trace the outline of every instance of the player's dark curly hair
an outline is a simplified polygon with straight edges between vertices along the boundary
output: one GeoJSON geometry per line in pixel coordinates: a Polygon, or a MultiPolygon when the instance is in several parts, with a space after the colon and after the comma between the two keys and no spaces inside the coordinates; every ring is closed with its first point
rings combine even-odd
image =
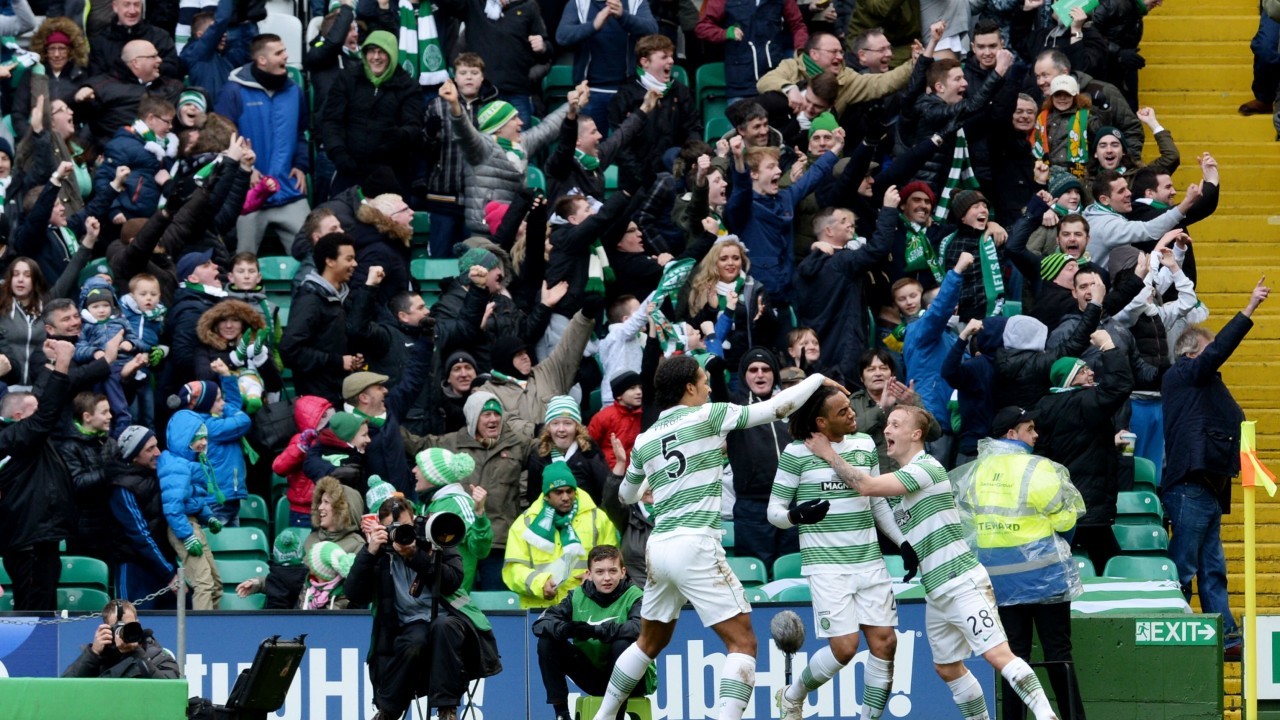
{"type": "Polygon", "coordinates": [[[655,403],[659,410],[664,410],[678,404],[683,397],[688,385],[697,383],[700,366],[696,359],[687,355],[678,355],[666,359],[659,366],[655,374],[655,403]]]}
{"type": "Polygon", "coordinates": [[[824,384],[819,387],[810,398],[791,415],[788,427],[788,432],[794,440],[804,441],[819,430],[816,424],[817,419],[823,416],[823,409],[828,398],[840,392],[837,388],[824,384]]]}

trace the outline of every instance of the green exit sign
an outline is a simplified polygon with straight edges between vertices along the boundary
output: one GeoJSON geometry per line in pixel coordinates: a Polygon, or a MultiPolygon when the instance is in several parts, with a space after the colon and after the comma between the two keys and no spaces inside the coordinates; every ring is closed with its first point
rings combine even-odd
{"type": "Polygon", "coordinates": [[[1144,619],[1135,621],[1135,645],[1141,646],[1164,645],[1216,645],[1218,641],[1215,621],[1210,618],[1181,618],[1177,619],[1144,619]]]}

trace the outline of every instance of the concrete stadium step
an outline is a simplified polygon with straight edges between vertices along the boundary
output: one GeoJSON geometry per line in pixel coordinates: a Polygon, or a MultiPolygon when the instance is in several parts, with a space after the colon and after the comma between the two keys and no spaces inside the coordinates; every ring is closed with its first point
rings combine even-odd
{"type": "MultiPolygon", "coordinates": [[[[1187,143],[1194,143],[1198,146],[1219,143],[1225,138],[1231,138],[1239,142],[1254,140],[1263,160],[1269,159],[1280,162],[1280,146],[1273,142],[1274,130],[1271,116],[1241,116],[1236,112],[1216,111],[1193,114],[1176,106],[1172,111],[1155,107],[1158,118],[1163,126],[1170,131],[1185,159],[1189,157],[1187,143]]],[[[1221,73],[1223,69],[1216,69],[1217,74],[1221,73]]],[[[1192,157],[1199,152],[1191,152],[1192,157]]],[[[1148,145],[1154,144],[1148,139],[1148,145]]]]}
{"type": "MultiPolygon", "coordinates": [[[[1192,229],[1202,238],[1214,242],[1214,238],[1276,238],[1280,230],[1280,201],[1274,206],[1274,214],[1217,214],[1195,225],[1192,229]]],[[[1220,211],[1233,208],[1225,208],[1219,207],[1220,211]]]]}
{"type": "Polygon", "coordinates": [[[1152,41],[1167,40],[1178,38],[1225,42],[1244,42],[1246,46],[1258,28],[1258,16],[1254,14],[1220,14],[1216,11],[1209,11],[1193,14],[1195,3],[1190,3],[1178,9],[1177,14],[1153,14],[1144,19],[1145,37],[1152,41]],[[1205,21],[1211,16],[1212,21],[1205,21]]]}
{"type": "Polygon", "coordinates": [[[1223,73],[1230,73],[1235,66],[1222,63],[1214,64],[1204,63],[1196,56],[1193,63],[1149,63],[1141,72],[1140,84],[1158,85],[1165,90],[1208,90],[1221,87],[1225,78],[1223,73]]]}
{"type": "MultiPolygon", "coordinates": [[[[1219,60],[1229,62],[1234,66],[1252,62],[1252,54],[1247,44],[1243,45],[1238,43],[1195,41],[1188,42],[1174,41],[1163,41],[1149,42],[1144,40],[1140,46],[1140,52],[1149,63],[1170,63],[1183,62],[1189,59],[1202,63],[1215,63],[1219,60]]],[[[1146,83],[1145,77],[1140,77],[1140,83],[1146,83]]]]}
{"type": "Polygon", "coordinates": [[[1252,97],[1247,83],[1238,88],[1210,90],[1181,91],[1167,90],[1145,84],[1140,85],[1140,104],[1153,106],[1160,112],[1182,111],[1187,112],[1213,112],[1236,113],[1239,105],[1252,97]]]}

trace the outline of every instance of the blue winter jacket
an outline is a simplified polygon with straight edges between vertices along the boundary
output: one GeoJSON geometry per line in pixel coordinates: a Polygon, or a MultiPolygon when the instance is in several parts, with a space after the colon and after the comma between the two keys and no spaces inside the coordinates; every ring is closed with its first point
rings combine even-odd
{"type": "Polygon", "coordinates": [[[180,57],[188,69],[187,86],[203,88],[212,98],[218,98],[232,71],[251,60],[250,49],[252,38],[258,34],[257,23],[249,23],[230,28],[235,6],[233,0],[219,0],[214,23],[198,38],[192,37],[181,50],[180,57]],[[223,51],[219,52],[217,46],[225,35],[227,42],[223,51]]]}
{"type": "Polygon", "coordinates": [[[641,36],[659,33],[658,25],[652,14],[648,0],[640,0],[633,15],[631,11],[632,0],[623,0],[623,15],[619,18],[609,18],[598,32],[593,27],[594,18],[607,4],[601,0],[591,0],[585,22],[579,20],[576,1],[566,4],[555,38],[557,44],[565,48],[574,47],[574,83],[588,79],[592,88],[617,88],[635,74],[635,63],[634,41],[641,36]]]}
{"type": "Polygon", "coordinates": [[[736,233],[749,252],[751,276],[760,281],[772,298],[790,303],[794,298],[792,283],[795,268],[794,251],[794,231],[795,207],[824,180],[829,178],[838,157],[833,152],[826,152],[791,186],[780,189],[776,195],[754,194],[749,172],[734,172],[733,189],[726,206],[725,220],[730,231],[736,233]]]}
{"type": "Polygon", "coordinates": [[[235,121],[241,135],[250,140],[257,156],[256,167],[279,182],[280,189],[265,202],[266,207],[278,207],[288,204],[304,197],[289,177],[290,170],[296,168],[305,172],[310,169],[306,133],[308,125],[305,93],[290,79],[280,91],[270,93],[254,79],[249,63],[232,72],[218,97],[215,111],[235,121]]]}
{"type": "Polygon", "coordinates": [[[188,448],[204,421],[200,415],[184,410],[175,414],[168,423],[166,436],[168,447],[159,457],[157,469],[161,488],[163,511],[170,528],[180,542],[194,535],[189,517],[194,517],[202,524],[207,523],[212,514],[210,504],[214,497],[208,492],[208,483],[214,471],[206,456],[201,457],[188,448]]]}
{"type": "Polygon", "coordinates": [[[132,171],[125,183],[125,190],[117,196],[111,208],[110,217],[122,212],[127,219],[151,217],[157,211],[161,195],[161,190],[155,179],[156,173],[174,163],[175,159],[167,158],[163,162],[145,148],[145,140],[138,135],[132,127],[126,127],[118,130],[104,148],[103,161],[94,175],[94,192],[107,192],[110,184],[114,180],[118,166],[127,166],[132,171]]]}
{"type": "MultiPolygon", "coordinates": [[[[164,317],[163,312],[158,319],[148,319],[139,309],[131,294],[127,294],[121,297],[120,307],[124,319],[137,341],[137,347],[139,351],[149,351],[161,343],[160,337],[164,327],[164,317]]],[[[165,306],[161,304],[158,309],[164,310],[165,306]]]]}
{"type": "Polygon", "coordinates": [[[948,271],[936,296],[922,317],[907,326],[904,341],[903,354],[908,382],[913,381],[924,406],[938,421],[945,433],[951,431],[950,415],[947,407],[953,388],[943,379],[941,371],[953,338],[947,330],[947,324],[957,305],[963,277],[952,269],[948,271]]]}
{"type": "Polygon", "coordinates": [[[219,489],[227,500],[240,500],[247,496],[246,466],[240,438],[246,435],[251,425],[251,418],[242,411],[242,399],[235,376],[227,376],[220,379],[220,385],[225,404],[220,416],[198,413],[186,409],[178,411],[177,416],[186,413],[199,418],[206,427],[208,434],[208,448],[206,453],[213,470],[219,489]]]}

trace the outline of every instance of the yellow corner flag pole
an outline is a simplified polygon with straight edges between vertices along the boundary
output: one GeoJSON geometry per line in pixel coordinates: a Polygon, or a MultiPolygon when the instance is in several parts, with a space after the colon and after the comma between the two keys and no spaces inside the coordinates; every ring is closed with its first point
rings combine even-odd
{"type": "Polygon", "coordinates": [[[1244,508],[1245,637],[1244,649],[1245,669],[1244,685],[1245,699],[1245,720],[1257,719],[1256,603],[1255,486],[1260,481],[1273,498],[1276,492],[1275,475],[1259,461],[1256,449],[1256,421],[1244,421],[1241,426],[1241,442],[1240,453],[1244,508]]]}

